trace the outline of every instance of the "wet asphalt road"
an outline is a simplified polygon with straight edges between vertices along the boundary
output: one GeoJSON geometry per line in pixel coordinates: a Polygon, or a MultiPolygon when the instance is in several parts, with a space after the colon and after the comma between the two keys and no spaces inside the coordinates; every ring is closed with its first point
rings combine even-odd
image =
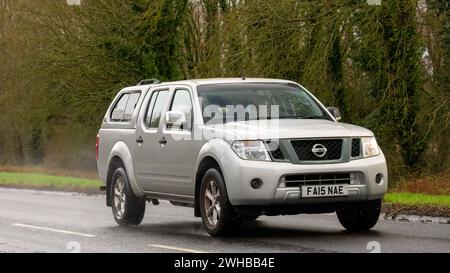
{"type": "Polygon", "coordinates": [[[164,202],[157,206],[148,204],[144,222],[136,228],[125,228],[117,226],[112,217],[111,210],[105,206],[104,197],[64,193],[55,193],[21,190],[0,189],[0,252],[178,252],[243,252],[247,253],[264,252],[369,252],[368,248],[380,247],[381,252],[450,252],[450,224],[417,223],[401,222],[389,220],[380,220],[374,230],[358,234],[347,233],[340,225],[334,214],[266,217],[261,217],[256,221],[245,225],[240,235],[228,239],[211,238],[204,230],[200,219],[193,216],[193,210],[189,208],[176,207],[164,202]]]}

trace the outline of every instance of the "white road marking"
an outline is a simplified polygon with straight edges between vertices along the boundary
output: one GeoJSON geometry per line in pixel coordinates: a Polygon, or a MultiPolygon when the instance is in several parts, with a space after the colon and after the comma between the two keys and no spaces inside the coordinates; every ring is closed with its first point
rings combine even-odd
{"type": "Polygon", "coordinates": [[[209,252],[192,249],[169,246],[156,244],[150,244],[149,247],[159,248],[163,249],[172,250],[180,252],[195,253],[209,253],[209,252]]]}
{"type": "Polygon", "coordinates": [[[96,235],[81,233],[63,230],[50,228],[46,227],[37,226],[24,224],[18,223],[14,223],[11,225],[24,228],[28,228],[32,229],[41,230],[59,233],[74,235],[86,237],[96,237],[96,235]]]}

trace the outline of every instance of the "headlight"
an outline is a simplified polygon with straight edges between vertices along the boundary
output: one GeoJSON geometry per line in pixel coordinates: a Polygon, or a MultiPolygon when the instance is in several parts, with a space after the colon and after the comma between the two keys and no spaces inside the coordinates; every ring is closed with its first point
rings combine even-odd
{"type": "Polygon", "coordinates": [[[376,156],[380,154],[380,150],[376,141],[375,137],[363,137],[361,138],[363,150],[363,156],[365,157],[369,157],[376,156]]]}
{"type": "Polygon", "coordinates": [[[271,161],[271,160],[266,147],[262,141],[258,140],[254,141],[237,141],[233,142],[231,146],[233,150],[240,158],[248,160],[267,161],[271,161]]]}

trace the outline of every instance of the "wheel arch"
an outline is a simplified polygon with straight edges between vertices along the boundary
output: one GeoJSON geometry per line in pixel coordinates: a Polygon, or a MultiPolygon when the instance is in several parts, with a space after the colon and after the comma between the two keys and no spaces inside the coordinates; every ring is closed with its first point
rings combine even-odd
{"type": "Polygon", "coordinates": [[[231,152],[230,144],[223,139],[217,138],[213,138],[204,143],[199,153],[195,170],[194,179],[194,193],[195,197],[194,214],[196,217],[200,217],[199,202],[199,193],[202,180],[203,176],[208,169],[212,167],[216,167],[222,176],[224,180],[225,184],[225,188],[227,189],[227,175],[226,170],[222,163],[227,161],[224,156],[229,148],[231,152]]]}
{"type": "Polygon", "coordinates": [[[211,168],[216,168],[221,174],[223,178],[223,175],[222,168],[219,162],[215,157],[210,155],[205,155],[202,159],[198,165],[195,177],[195,199],[194,214],[197,218],[201,216],[200,211],[200,207],[199,203],[200,197],[200,189],[203,177],[207,171],[211,168]]]}
{"type": "Polygon", "coordinates": [[[111,187],[112,181],[112,177],[116,169],[120,167],[124,167],[125,169],[123,162],[120,157],[116,155],[110,160],[107,172],[106,185],[106,205],[110,207],[112,206],[111,193],[112,188],[111,187]]]}
{"type": "Polygon", "coordinates": [[[107,206],[111,206],[111,201],[109,196],[111,185],[111,179],[114,172],[119,166],[124,168],[131,187],[135,196],[140,197],[144,196],[144,192],[140,188],[137,183],[136,177],[135,177],[133,164],[132,160],[132,156],[126,144],[120,141],[115,144],[111,151],[108,162],[107,176],[106,180],[107,194],[107,206]]]}

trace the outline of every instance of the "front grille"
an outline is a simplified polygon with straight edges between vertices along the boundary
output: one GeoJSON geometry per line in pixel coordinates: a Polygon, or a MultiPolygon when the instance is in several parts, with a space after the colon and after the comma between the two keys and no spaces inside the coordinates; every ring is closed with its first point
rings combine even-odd
{"type": "Polygon", "coordinates": [[[283,154],[280,148],[275,149],[277,150],[271,151],[270,150],[271,155],[274,160],[283,160],[285,159],[283,154]]]}
{"type": "Polygon", "coordinates": [[[341,158],[342,147],[343,139],[317,139],[315,140],[292,140],[291,143],[294,149],[295,150],[300,161],[308,161],[329,160],[336,160],[341,158]],[[320,147],[326,147],[326,153],[321,157],[313,153],[313,147],[317,147],[316,144],[320,144],[320,147]]]}
{"type": "Polygon", "coordinates": [[[361,140],[358,138],[354,138],[356,139],[352,139],[351,157],[359,157],[361,154],[361,140]]]}
{"type": "Polygon", "coordinates": [[[285,157],[279,146],[281,144],[278,142],[272,141],[268,140],[270,141],[266,141],[266,145],[273,160],[278,161],[284,161],[285,159],[285,157]]]}
{"type": "Polygon", "coordinates": [[[305,185],[319,185],[342,184],[350,184],[351,179],[350,177],[350,173],[324,173],[320,174],[302,174],[286,175],[283,179],[285,183],[286,187],[297,187],[305,185]]]}

